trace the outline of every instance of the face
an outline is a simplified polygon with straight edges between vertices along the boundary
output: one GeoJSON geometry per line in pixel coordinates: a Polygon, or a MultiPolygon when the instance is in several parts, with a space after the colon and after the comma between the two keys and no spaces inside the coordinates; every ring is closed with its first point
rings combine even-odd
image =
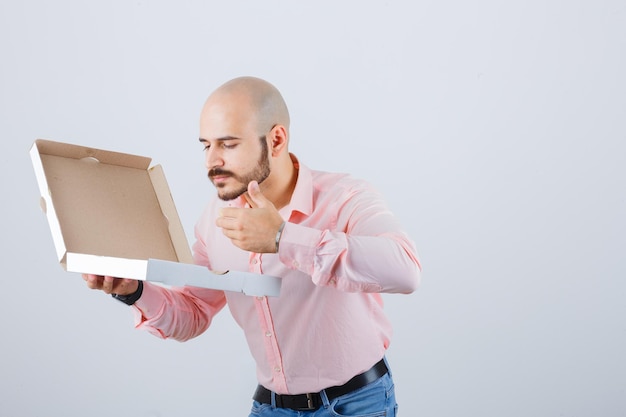
{"type": "MultiPolygon", "coordinates": [[[[270,167],[267,142],[265,136],[261,136],[258,141],[260,149],[258,158],[250,164],[239,169],[235,168],[229,169],[229,165],[209,167],[208,172],[208,177],[217,189],[219,198],[226,201],[235,199],[247,191],[248,184],[255,179],[260,184],[270,175],[270,167]]],[[[216,144],[223,149],[217,151],[221,153],[223,161],[229,160],[237,161],[242,152],[245,152],[247,147],[241,143],[239,139],[234,139],[230,140],[223,140],[216,144]]],[[[205,142],[205,152],[213,152],[210,145],[205,142]]],[[[247,141],[253,141],[253,139],[247,139],[247,141]]]]}
{"type": "Polygon", "coordinates": [[[254,107],[245,95],[229,94],[218,94],[211,96],[204,105],[200,120],[200,141],[204,145],[206,166],[209,179],[217,189],[219,198],[223,200],[233,200],[246,192],[249,182],[255,180],[260,183],[270,176],[270,158],[266,136],[267,132],[259,132],[257,114],[254,107]]]}

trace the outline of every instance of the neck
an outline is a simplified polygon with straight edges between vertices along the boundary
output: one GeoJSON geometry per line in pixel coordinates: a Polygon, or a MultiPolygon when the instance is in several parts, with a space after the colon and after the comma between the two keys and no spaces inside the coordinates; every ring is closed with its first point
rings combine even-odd
{"type": "Polygon", "coordinates": [[[298,172],[290,157],[287,157],[280,161],[273,169],[269,177],[261,185],[263,193],[273,204],[277,210],[279,210],[289,204],[294,191],[298,175],[298,172]]]}

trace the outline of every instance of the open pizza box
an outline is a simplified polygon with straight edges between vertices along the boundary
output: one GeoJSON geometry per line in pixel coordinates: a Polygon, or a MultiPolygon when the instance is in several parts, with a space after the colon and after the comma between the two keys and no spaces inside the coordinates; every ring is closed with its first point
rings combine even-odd
{"type": "Polygon", "coordinates": [[[168,286],[188,285],[237,292],[258,296],[279,296],[281,280],[277,277],[237,271],[217,272],[195,265],[161,165],[150,166],[151,158],[39,139],[32,146],[30,153],[41,196],[41,207],[47,218],[59,262],[66,271],[129,278],[154,282],[168,286]]]}

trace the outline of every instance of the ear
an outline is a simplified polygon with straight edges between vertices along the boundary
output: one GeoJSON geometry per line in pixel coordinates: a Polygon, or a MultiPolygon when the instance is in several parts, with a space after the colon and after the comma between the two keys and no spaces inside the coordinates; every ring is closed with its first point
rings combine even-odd
{"type": "Polygon", "coordinates": [[[288,134],[286,128],[282,125],[278,124],[272,128],[268,135],[268,139],[270,140],[271,152],[273,158],[279,156],[282,152],[286,152],[288,148],[288,134]]]}

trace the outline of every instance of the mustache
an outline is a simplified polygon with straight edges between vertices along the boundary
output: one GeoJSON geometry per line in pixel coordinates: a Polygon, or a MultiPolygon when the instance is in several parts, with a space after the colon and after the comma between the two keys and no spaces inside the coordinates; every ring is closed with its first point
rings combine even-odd
{"type": "Polygon", "coordinates": [[[230,171],[219,168],[214,168],[209,170],[207,176],[210,178],[214,176],[235,176],[235,174],[230,171]]]}

